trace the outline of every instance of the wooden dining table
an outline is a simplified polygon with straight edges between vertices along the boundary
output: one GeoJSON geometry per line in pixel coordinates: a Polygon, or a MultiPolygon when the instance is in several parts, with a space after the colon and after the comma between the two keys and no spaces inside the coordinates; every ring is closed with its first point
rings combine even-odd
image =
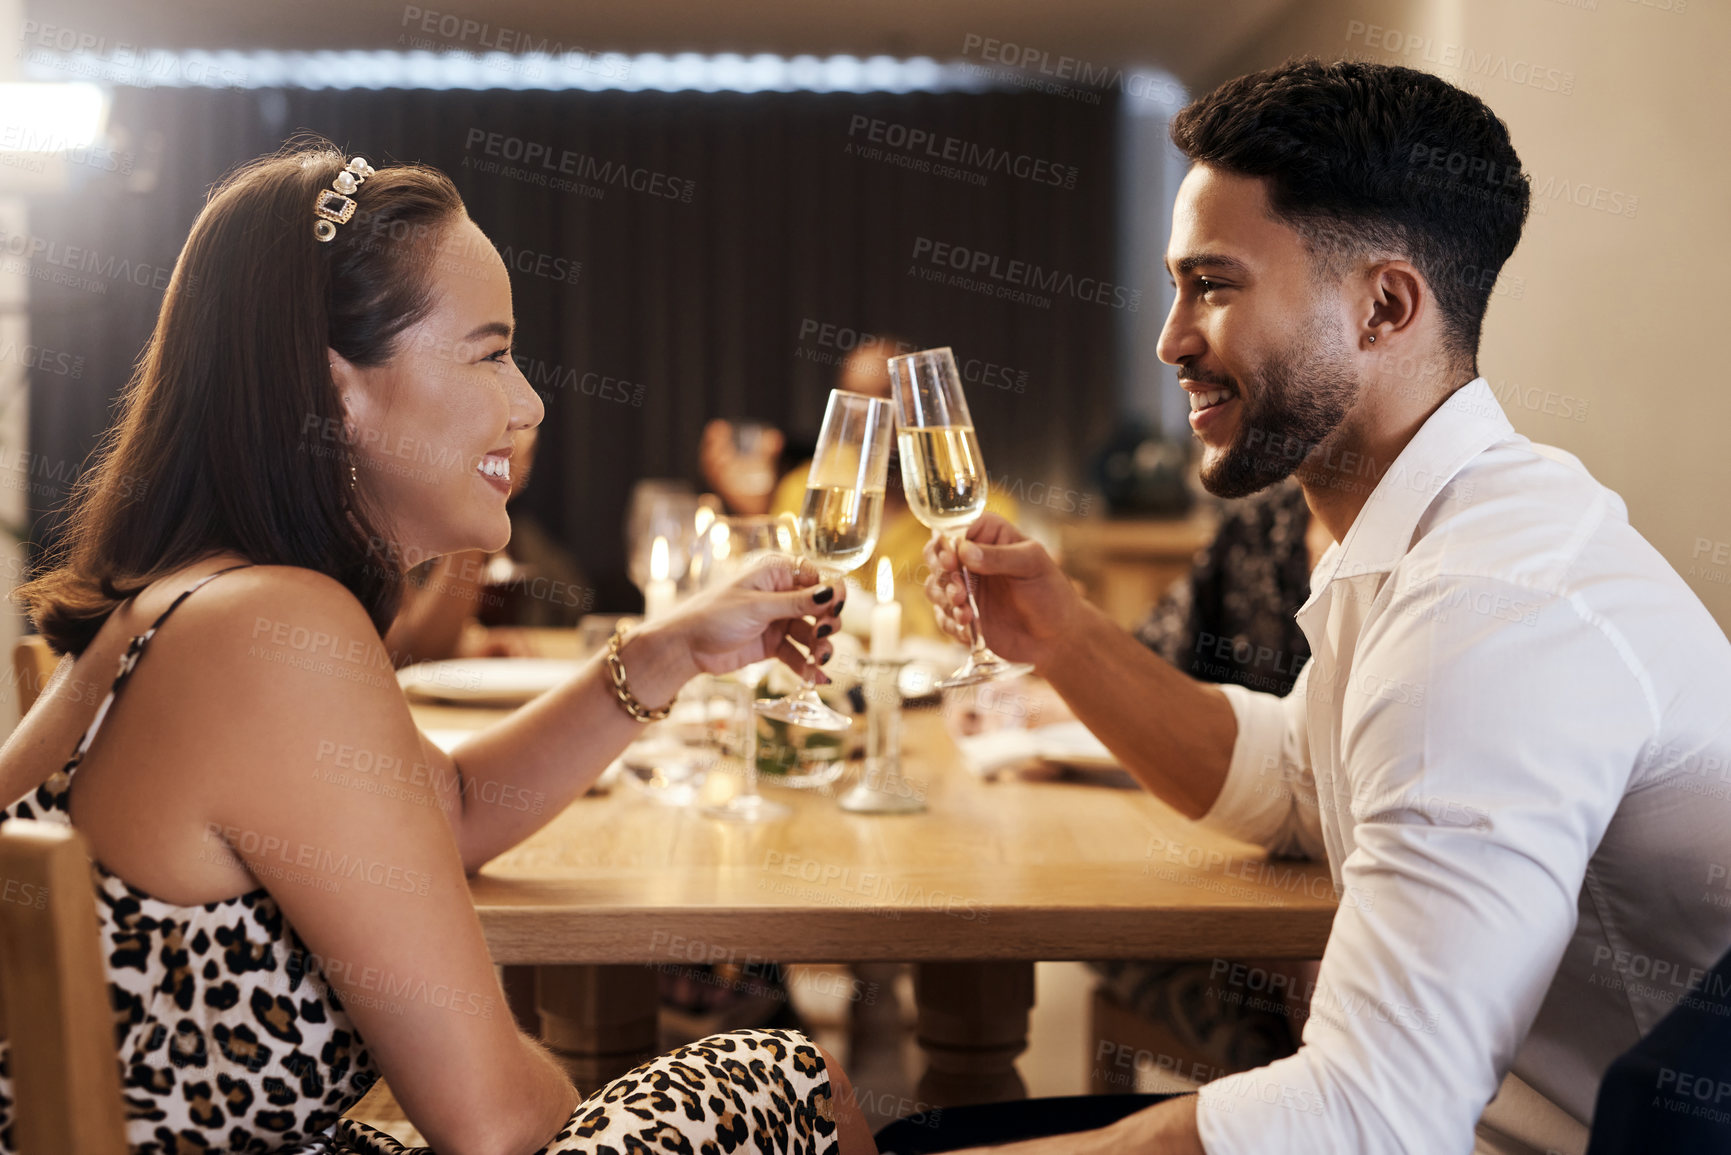
{"type": "MultiPolygon", "coordinates": [[[[659,976],[711,965],[751,968],[765,963],[913,963],[919,1042],[927,1061],[919,1098],[936,1105],[1002,1100],[1026,1094],[1013,1061],[1025,1049],[1035,961],[1110,959],[1315,958],[1322,952],[1338,902],[1325,864],[1269,861],[1261,850],[1204,829],[1144,791],[1067,780],[984,780],[967,767],[940,707],[907,709],[903,724],[903,775],[927,807],[913,814],[857,814],[837,807],[847,777],[822,791],[767,788],[792,814],[776,822],[746,826],[705,817],[699,805],[667,806],[628,782],[576,799],[535,835],[486,865],[470,884],[489,947],[523,1015],[586,1091],[655,1053],[659,976]]],[[[423,730],[472,731],[498,722],[509,710],[420,702],[413,710],[423,730]]],[[[577,639],[570,630],[528,634],[538,655],[576,657],[577,639]]],[[[713,794],[738,789],[736,774],[716,773],[704,787],[713,794]]]]}

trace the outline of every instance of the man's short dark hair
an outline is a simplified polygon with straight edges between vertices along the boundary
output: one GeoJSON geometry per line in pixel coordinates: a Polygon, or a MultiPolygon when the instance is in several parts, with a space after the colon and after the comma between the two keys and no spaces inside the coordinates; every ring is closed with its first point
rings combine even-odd
{"type": "Polygon", "coordinates": [[[1298,231],[1324,268],[1338,275],[1342,261],[1387,253],[1407,259],[1425,276],[1436,299],[1449,352],[1475,362],[1484,315],[1498,274],[1520,238],[1530,202],[1530,184],[1504,125],[1482,100],[1429,73],[1372,62],[1298,60],[1229,81],[1180,110],[1170,127],[1173,141],[1188,159],[1247,177],[1266,178],[1272,214],[1298,231]]]}

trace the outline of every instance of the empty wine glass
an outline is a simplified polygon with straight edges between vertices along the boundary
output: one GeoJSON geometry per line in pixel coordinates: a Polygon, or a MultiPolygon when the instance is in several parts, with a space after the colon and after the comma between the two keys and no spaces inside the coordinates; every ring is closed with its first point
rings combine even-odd
{"type": "MultiPolygon", "coordinates": [[[[886,400],[856,393],[831,390],[797,523],[801,553],[814,564],[822,579],[838,585],[838,579],[859,566],[874,552],[881,526],[894,421],[893,406],[886,400]]],[[[802,689],[792,696],[758,701],[756,708],[766,716],[785,722],[819,729],[846,730],[853,719],[826,706],[815,693],[813,665],[808,659],[802,689]]]]}
{"type": "Polygon", "coordinates": [[[768,441],[774,431],[773,427],[760,422],[748,420],[737,420],[730,423],[735,460],[738,464],[734,483],[739,495],[766,499],[774,488],[777,481],[774,458],[766,455],[774,452],[775,446],[768,441]]]}
{"type": "MultiPolygon", "coordinates": [[[[893,386],[900,465],[907,502],[918,520],[944,537],[954,550],[971,524],[986,510],[988,479],[952,352],[945,347],[891,357],[888,363],[893,386]]],[[[937,689],[955,688],[1030,673],[1033,666],[1000,658],[987,647],[982,635],[973,578],[962,568],[970,615],[971,650],[967,661],[952,674],[934,684],[937,689]]]]}
{"type": "Polygon", "coordinates": [[[797,555],[798,530],[793,515],[760,515],[716,516],[700,529],[693,561],[693,570],[697,573],[696,588],[705,588],[726,580],[776,554],[797,555]]]}
{"type": "Polygon", "coordinates": [[[787,817],[792,812],[788,806],[763,797],[758,791],[756,716],[750,706],[752,691],[747,684],[730,678],[706,676],[706,700],[725,704],[725,722],[717,736],[718,754],[723,759],[739,758],[741,763],[742,789],[722,803],[705,807],[701,811],[705,816],[724,821],[747,823],[767,822],[787,817]]]}
{"type": "Polygon", "coordinates": [[[670,479],[643,479],[635,484],[629,501],[625,527],[628,576],[633,583],[646,593],[653,578],[651,569],[656,537],[664,539],[668,572],[662,576],[677,581],[688,565],[700,501],[687,482],[670,479]]]}

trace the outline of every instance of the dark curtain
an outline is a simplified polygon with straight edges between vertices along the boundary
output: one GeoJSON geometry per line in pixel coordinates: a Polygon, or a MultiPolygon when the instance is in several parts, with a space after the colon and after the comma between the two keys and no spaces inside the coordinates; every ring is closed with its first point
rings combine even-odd
{"type": "MultiPolygon", "coordinates": [[[[32,236],[50,248],[32,262],[32,340],[81,359],[79,376],[38,370],[31,376],[31,458],[42,465],[31,494],[36,545],[51,543],[64,491],[110,421],[112,404],[151,328],[167,274],[210,185],[230,167],[308,129],[379,165],[415,159],[444,169],[458,184],[475,219],[513,266],[518,360],[548,405],[533,483],[522,501],[596,580],[599,609],[631,607],[637,597],[624,576],[622,516],[633,481],[645,476],[695,477],[698,436],[707,418],[747,416],[778,423],[796,441],[813,439],[839,358],[858,333],[893,333],[917,345],[949,344],[976,369],[995,366],[993,379],[969,384],[970,401],[991,475],[1025,495],[1079,486],[1087,454],[1112,425],[1116,310],[1059,290],[1044,308],[920,278],[914,257],[921,237],[1078,278],[1113,279],[1116,107],[1027,92],[885,94],[118,89],[112,120],[123,138],[115,164],[89,167],[69,194],[32,206],[32,236]],[[973,147],[960,169],[985,175],[984,184],[863,156],[861,117],[973,147]],[[1074,169],[1073,189],[1000,170],[988,149],[1074,169]],[[577,189],[553,187],[561,154],[577,189]],[[69,246],[89,272],[62,277],[69,246]]],[[[919,161],[925,151],[879,145],[887,155],[919,161]]]]}

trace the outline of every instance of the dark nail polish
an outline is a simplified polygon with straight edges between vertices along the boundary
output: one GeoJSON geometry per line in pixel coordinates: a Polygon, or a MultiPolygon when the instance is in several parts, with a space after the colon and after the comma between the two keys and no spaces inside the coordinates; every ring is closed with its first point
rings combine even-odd
{"type": "Polygon", "coordinates": [[[825,653],[819,660],[819,665],[825,665],[833,656],[834,650],[825,653]]]}
{"type": "Polygon", "coordinates": [[[820,605],[825,604],[834,597],[835,591],[833,586],[826,586],[813,595],[813,603],[820,605]]]}
{"type": "Polygon", "coordinates": [[[817,636],[820,638],[825,637],[834,632],[834,626],[826,622],[817,629],[817,636]]]}

